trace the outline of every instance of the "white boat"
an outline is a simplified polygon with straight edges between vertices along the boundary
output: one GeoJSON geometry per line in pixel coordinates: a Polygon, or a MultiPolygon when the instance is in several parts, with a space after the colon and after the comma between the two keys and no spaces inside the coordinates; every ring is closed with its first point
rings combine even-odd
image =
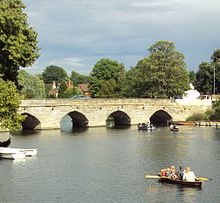
{"type": "Polygon", "coordinates": [[[14,153],[12,152],[2,152],[1,150],[0,154],[0,158],[3,159],[11,159],[12,160],[17,159],[21,159],[26,157],[25,153],[21,152],[14,153]]]}
{"type": "Polygon", "coordinates": [[[37,149],[26,149],[14,148],[0,147],[0,158],[11,159],[15,159],[28,157],[35,156],[37,153],[37,149]]]}
{"type": "Polygon", "coordinates": [[[26,156],[30,157],[38,155],[37,154],[37,149],[17,149],[21,152],[24,152],[26,156]]]}

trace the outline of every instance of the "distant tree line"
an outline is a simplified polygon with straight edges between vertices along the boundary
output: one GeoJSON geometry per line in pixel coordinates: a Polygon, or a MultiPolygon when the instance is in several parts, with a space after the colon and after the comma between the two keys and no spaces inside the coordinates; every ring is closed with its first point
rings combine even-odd
{"type": "MultiPolygon", "coordinates": [[[[198,67],[198,71],[188,71],[184,59],[184,55],[177,51],[173,42],[163,41],[157,41],[148,49],[149,55],[138,61],[136,66],[132,67],[126,71],[124,64],[108,58],[102,58],[94,65],[91,72],[88,76],[72,71],[69,77],[64,68],[54,65],[48,66],[41,75],[33,76],[26,74],[22,81],[26,80],[26,89],[24,82],[19,83],[23,88],[21,92],[26,90],[25,98],[30,98],[31,95],[36,98],[50,97],[49,92],[54,80],[58,86],[59,83],[59,97],[64,98],[69,98],[76,94],[80,94],[80,91],[76,85],[84,83],[88,84],[93,98],[130,98],[134,97],[141,98],[172,98],[181,97],[189,87],[189,83],[192,83],[197,90],[202,94],[213,94],[214,88],[214,73],[215,75],[215,93],[219,95],[220,89],[220,49],[214,50],[209,62],[202,62],[198,67]],[[72,90],[67,89],[67,80],[71,80],[74,86],[72,90]],[[42,80],[44,85],[40,84],[38,80],[42,80]],[[36,87],[39,91],[33,91],[36,87]],[[27,91],[32,91],[32,93],[28,93],[27,91]],[[35,80],[35,88],[33,83],[35,80]]],[[[21,70],[21,78],[24,74],[21,70]]]]}

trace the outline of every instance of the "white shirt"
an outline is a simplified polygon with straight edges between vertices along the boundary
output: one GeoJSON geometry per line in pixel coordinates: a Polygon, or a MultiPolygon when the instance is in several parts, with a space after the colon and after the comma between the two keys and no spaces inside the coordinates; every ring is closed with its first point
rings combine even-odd
{"type": "Polygon", "coordinates": [[[195,181],[196,177],[193,171],[188,171],[190,172],[185,173],[187,172],[184,173],[183,178],[184,181],[195,181]]]}

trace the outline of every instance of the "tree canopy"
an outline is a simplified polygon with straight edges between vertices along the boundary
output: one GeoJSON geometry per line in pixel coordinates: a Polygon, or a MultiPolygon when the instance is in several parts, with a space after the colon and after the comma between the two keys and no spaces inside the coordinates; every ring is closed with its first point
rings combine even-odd
{"type": "Polygon", "coordinates": [[[75,86],[79,84],[87,84],[89,81],[89,76],[83,75],[75,71],[72,71],[71,74],[70,78],[73,83],[75,86]]]}
{"type": "Polygon", "coordinates": [[[21,0],[1,0],[0,7],[0,72],[4,80],[9,80],[14,81],[18,87],[17,76],[19,67],[23,67],[23,68],[31,66],[34,62],[39,56],[39,48],[37,45],[38,41],[37,40],[37,34],[34,30],[27,22],[27,16],[24,12],[25,6],[21,0]]]}
{"type": "Polygon", "coordinates": [[[20,70],[18,76],[18,81],[20,86],[21,84],[22,90],[21,88],[20,92],[24,97],[24,98],[28,99],[35,98],[45,98],[46,96],[45,90],[45,86],[42,80],[37,76],[32,75],[28,74],[25,70],[20,70]]]}
{"type": "Polygon", "coordinates": [[[185,91],[189,89],[189,75],[185,65],[184,58],[183,54],[177,51],[173,42],[163,41],[159,41],[154,44],[148,49],[150,55],[140,60],[135,67],[130,70],[127,76],[130,78],[129,83],[131,86],[126,88],[133,91],[131,96],[148,97],[173,97],[183,95],[185,91]]]}
{"type": "Polygon", "coordinates": [[[68,78],[68,76],[65,70],[64,69],[64,68],[58,66],[52,65],[48,66],[47,66],[45,70],[44,70],[42,74],[43,80],[46,83],[52,83],[54,80],[56,83],[60,83],[67,80],[68,78]]]}
{"type": "Polygon", "coordinates": [[[109,97],[111,94],[111,97],[119,97],[122,89],[124,87],[125,83],[125,77],[126,73],[125,70],[124,65],[116,61],[110,59],[104,58],[100,60],[94,65],[94,66],[90,75],[90,90],[92,93],[94,97],[109,97]],[[109,87],[114,84],[114,89],[113,86],[110,89],[109,87]]]}
{"type": "Polygon", "coordinates": [[[21,122],[23,121],[24,117],[17,113],[18,108],[19,108],[21,97],[17,91],[16,87],[13,82],[9,81],[4,81],[4,80],[0,78],[0,127],[3,129],[7,129],[12,130],[10,131],[16,130],[21,128],[21,122]]]}
{"type": "Polygon", "coordinates": [[[213,91],[213,68],[211,64],[212,63],[206,62],[202,62],[199,66],[197,71],[196,76],[195,88],[200,92],[203,94],[211,94],[213,91]]]}

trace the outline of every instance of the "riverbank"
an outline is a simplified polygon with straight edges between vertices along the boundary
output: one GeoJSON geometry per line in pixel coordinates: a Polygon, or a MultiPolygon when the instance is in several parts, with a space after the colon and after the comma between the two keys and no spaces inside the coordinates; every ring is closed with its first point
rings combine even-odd
{"type": "Polygon", "coordinates": [[[214,122],[208,121],[179,121],[181,122],[176,122],[177,125],[181,125],[192,126],[208,126],[206,127],[212,126],[216,127],[220,126],[220,122],[218,121],[214,122]]]}

